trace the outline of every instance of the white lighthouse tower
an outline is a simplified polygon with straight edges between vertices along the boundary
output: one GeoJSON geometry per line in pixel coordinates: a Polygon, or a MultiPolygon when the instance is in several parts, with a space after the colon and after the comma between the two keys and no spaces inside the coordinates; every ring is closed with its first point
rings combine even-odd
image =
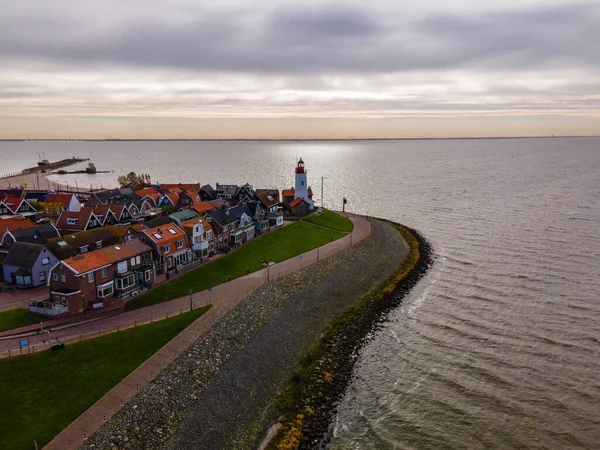
{"type": "Polygon", "coordinates": [[[301,198],[305,200],[310,206],[310,210],[314,210],[314,204],[313,200],[309,196],[308,192],[307,175],[307,171],[305,170],[304,163],[302,159],[300,159],[297,164],[295,171],[295,183],[294,198],[301,198]]]}

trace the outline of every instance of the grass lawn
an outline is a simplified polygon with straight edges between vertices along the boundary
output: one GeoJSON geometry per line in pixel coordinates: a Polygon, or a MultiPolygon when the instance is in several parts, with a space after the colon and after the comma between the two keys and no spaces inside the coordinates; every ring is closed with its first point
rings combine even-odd
{"type": "Polygon", "coordinates": [[[278,230],[268,233],[261,237],[248,243],[229,254],[189,272],[147,293],[135,298],[126,304],[126,310],[136,309],[187,295],[189,291],[198,292],[228,281],[230,275],[232,279],[245,275],[247,267],[253,272],[263,268],[262,261],[280,262],[342,237],[342,233],[318,227],[306,222],[296,222],[278,230]]]}
{"type": "Polygon", "coordinates": [[[351,220],[346,217],[340,215],[330,210],[324,209],[320,214],[312,216],[303,220],[319,225],[343,232],[351,232],[353,229],[353,224],[351,220]]]}
{"type": "Polygon", "coordinates": [[[0,312],[0,332],[3,331],[22,327],[33,324],[38,324],[49,319],[47,317],[38,315],[30,312],[29,310],[22,308],[0,312]]]}
{"type": "Polygon", "coordinates": [[[45,351],[25,356],[0,359],[0,449],[26,450],[33,449],[34,438],[40,448],[48,442],[101,397],[159,349],[211,307],[209,306],[167,319],[74,344],[68,344],[62,351],[45,351]]]}

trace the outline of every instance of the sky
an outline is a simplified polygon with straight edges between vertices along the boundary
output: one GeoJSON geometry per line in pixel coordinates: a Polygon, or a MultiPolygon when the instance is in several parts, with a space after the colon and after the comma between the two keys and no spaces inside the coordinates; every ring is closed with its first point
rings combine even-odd
{"type": "Polygon", "coordinates": [[[600,135],[600,0],[505,0],[491,3],[479,0],[329,1],[222,0],[215,2],[192,0],[60,0],[0,0],[0,139],[39,138],[67,139],[264,138],[387,138],[570,135],[600,135]]]}

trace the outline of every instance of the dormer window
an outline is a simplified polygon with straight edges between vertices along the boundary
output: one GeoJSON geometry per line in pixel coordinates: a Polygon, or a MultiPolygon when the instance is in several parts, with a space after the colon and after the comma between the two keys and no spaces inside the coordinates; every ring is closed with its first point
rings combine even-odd
{"type": "Polygon", "coordinates": [[[67,218],[67,224],[70,225],[76,225],[77,219],[78,218],[67,218]]]}
{"type": "Polygon", "coordinates": [[[97,249],[102,248],[102,245],[103,247],[102,241],[97,241],[95,244],[97,249]]]}
{"type": "Polygon", "coordinates": [[[79,248],[80,253],[84,253],[88,252],[89,248],[89,245],[85,245],[80,247],[79,248]]]}

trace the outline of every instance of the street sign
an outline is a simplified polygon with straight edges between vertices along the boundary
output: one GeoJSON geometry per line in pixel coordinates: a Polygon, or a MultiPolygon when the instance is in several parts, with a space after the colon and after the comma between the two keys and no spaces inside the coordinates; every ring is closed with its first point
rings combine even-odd
{"type": "Polygon", "coordinates": [[[22,339],[24,340],[20,340],[19,343],[20,349],[24,349],[29,347],[29,340],[27,339],[22,339]]]}

